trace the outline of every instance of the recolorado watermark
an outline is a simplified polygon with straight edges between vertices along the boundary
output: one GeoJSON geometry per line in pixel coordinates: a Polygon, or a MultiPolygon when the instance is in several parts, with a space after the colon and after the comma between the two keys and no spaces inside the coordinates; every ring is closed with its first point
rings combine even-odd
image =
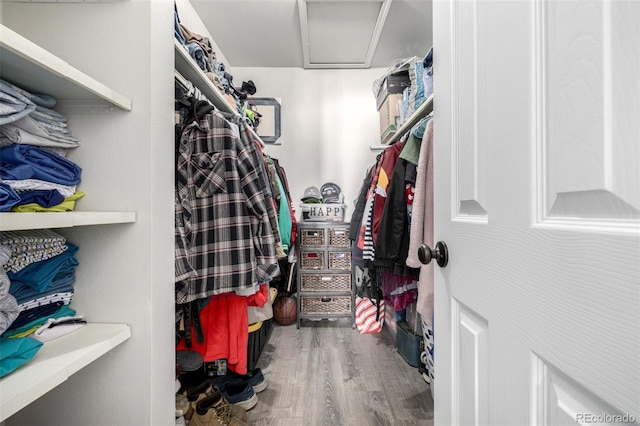
{"type": "Polygon", "coordinates": [[[593,423],[594,424],[602,423],[607,424],[631,424],[636,422],[636,418],[634,415],[626,414],[610,414],[576,413],[576,423],[587,424],[593,423]]]}

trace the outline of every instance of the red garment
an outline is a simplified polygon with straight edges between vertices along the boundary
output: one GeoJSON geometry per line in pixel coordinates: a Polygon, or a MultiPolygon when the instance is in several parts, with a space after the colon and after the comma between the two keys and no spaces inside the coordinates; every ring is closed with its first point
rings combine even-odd
{"type": "Polygon", "coordinates": [[[263,307],[267,301],[269,297],[269,285],[265,283],[260,285],[259,290],[255,293],[247,297],[247,305],[257,307],[263,307]]]}
{"type": "Polygon", "coordinates": [[[192,348],[187,348],[183,339],[177,344],[177,350],[195,350],[202,355],[204,362],[211,362],[221,359],[227,359],[227,365],[230,370],[242,375],[247,374],[248,340],[248,326],[247,297],[239,296],[234,293],[230,292],[211,296],[208,304],[200,310],[200,320],[204,336],[204,344],[199,344],[195,338],[195,332],[192,327],[192,348]]]}
{"type": "Polygon", "coordinates": [[[375,191],[374,206],[372,221],[372,230],[373,242],[376,242],[382,216],[387,197],[387,189],[395,167],[395,165],[404,145],[404,141],[396,143],[389,148],[385,149],[377,179],[375,191]]]}

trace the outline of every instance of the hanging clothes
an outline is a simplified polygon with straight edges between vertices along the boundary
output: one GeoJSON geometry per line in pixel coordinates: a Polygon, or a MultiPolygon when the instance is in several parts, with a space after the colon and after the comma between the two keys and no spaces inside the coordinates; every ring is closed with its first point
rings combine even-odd
{"type": "Polygon", "coordinates": [[[373,243],[376,243],[380,223],[385,206],[387,197],[387,191],[393,172],[396,163],[404,145],[404,141],[400,141],[385,150],[381,162],[377,178],[375,190],[375,197],[373,201],[374,206],[372,220],[372,231],[373,243]]]}
{"type": "Polygon", "coordinates": [[[423,243],[433,247],[433,210],[434,206],[433,195],[433,119],[428,122],[421,146],[418,167],[417,166],[416,194],[413,206],[413,214],[410,240],[409,255],[407,259],[407,265],[414,267],[420,267],[418,300],[417,309],[424,321],[428,323],[432,321],[434,305],[434,261],[422,266],[417,255],[419,246],[423,243]]]}
{"type": "MultiPolygon", "coordinates": [[[[176,168],[177,178],[177,214],[180,214],[181,242],[185,247],[180,250],[181,259],[176,259],[184,264],[180,271],[192,271],[197,273],[176,285],[176,302],[183,303],[231,291],[257,291],[260,283],[268,280],[278,271],[274,232],[271,215],[275,216],[269,194],[265,194],[264,173],[259,168],[255,145],[247,136],[247,129],[240,123],[231,124],[219,111],[203,111],[200,105],[201,112],[191,123],[185,123],[179,142],[176,168]]],[[[192,101],[192,107],[198,109],[198,104],[192,101]]]]}
{"type": "Polygon", "coordinates": [[[204,362],[210,362],[220,359],[227,359],[228,368],[239,374],[247,374],[248,324],[248,316],[247,311],[248,307],[247,298],[243,296],[239,296],[231,292],[211,296],[206,305],[199,310],[199,326],[204,339],[200,342],[193,338],[189,345],[182,339],[178,344],[176,350],[195,350],[201,354],[204,362]]]}
{"type": "MultiPolygon", "coordinates": [[[[296,223],[295,212],[293,208],[293,200],[290,193],[289,186],[285,171],[283,167],[279,165],[278,159],[272,159],[276,165],[276,169],[279,178],[283,186],[284,192],[286,199],[287,206],[289,214],[290,228],[290,238],[288,243],[290,247],[294,247],[297,240],[297,228],[296,223]]],[[[285,217],[280,219],[285,222],[287,222],[285,217]]],[[[280,225],[285,227],[286,225],[280,225]]]]}

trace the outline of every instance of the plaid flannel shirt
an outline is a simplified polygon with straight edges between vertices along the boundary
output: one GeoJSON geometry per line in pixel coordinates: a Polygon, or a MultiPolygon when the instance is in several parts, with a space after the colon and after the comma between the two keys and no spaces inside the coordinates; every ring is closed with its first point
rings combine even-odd
{"type": "Polygon", "coordinates": [[[176,283],[176,302],[183,303],[230,291],[247,291],[251,286],[255,288],[277,269],[274,231],[271,227],[269,194],[265,192],[255,147],[246,143],[246,129],[240,126],[240,139],[233,125],[219,112],[212,111],[199,120],[186,125],[180,139],[177,156],[176,221],[182,228],[175,231],[182,234],[179,239],[187,246],[176,250],[176,265],[182,264],[181,270],[188,276],[176,283]]]}

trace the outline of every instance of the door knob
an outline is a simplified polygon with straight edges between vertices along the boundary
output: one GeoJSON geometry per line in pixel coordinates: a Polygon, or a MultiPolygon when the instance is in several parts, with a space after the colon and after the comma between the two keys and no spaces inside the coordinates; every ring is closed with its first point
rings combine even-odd
{"type": "Polygon", "coordinates": [[[426,265],[430,263],[432,259],[435,259],[437,263],[440,267],[445,267],[448,263],[448,251],[447,247],[445,243],[441,241],[436,243],[435,250],[432,250],[428,245],[424,244],[421,245],[418,250],[418,257],[421,263],[426,265]]]}

